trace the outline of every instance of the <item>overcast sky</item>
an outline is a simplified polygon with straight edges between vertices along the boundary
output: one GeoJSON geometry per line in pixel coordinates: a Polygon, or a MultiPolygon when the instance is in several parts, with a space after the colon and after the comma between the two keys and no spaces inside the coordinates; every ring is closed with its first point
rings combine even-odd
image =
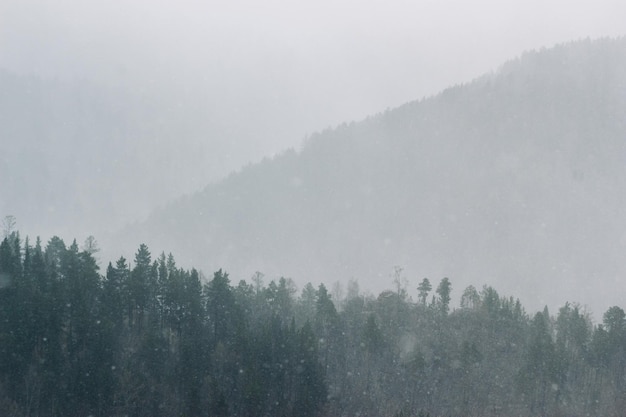
{"type": "MultiPolygon", "coordinates": [[[[53,234],[81,240],[91,233],[99,237],[130,222],[144,219],[156,206],[200,189],[241,166],[301,144],[306,135],[343,122],[350,122],[439,92],[448,86],[472,80],[529,50],[586,38],[626,36],[626,2],[622,0],[528,0],[518,1],[496,0],[359,0],[230,0],[226,1],[198,0],[0,0],[0,69],[67,80],[89,80],[112,90],[127,89],[164,101],[166,119],[190,115],[188,120],[171,124],[169,131],[150,143],[132,144],[118,153],[145,147],[153,154],[142,153],[141,172],[114,171],[119,177],[104,181],[89,177],[83,185],[88,194],[62,194],[56,199],[66,205],[51,211],[50,202],[41,202],[30,218],[20,201],[5,205],[3,214],[16,214],[19,228],[32,236],[41,234],[45,240],[53,234]],[[94,197],[110,200],[116,214],[99,203],[94,197]],[[69,221],[52,218],[51,212],[69,213],[69,221]],[[108,188],[109,195],[100,189],[107,183],[116,185],[108,188]],[[80,207],[75,216],[71,207],[80,207]]],[[[21,182],[39,182],[38,178],[16,178],[26,195],[39,188],[21,182]]],[[[64,186],[50,193],[70,193],[73,188],[64,186]]],[[[80,158],[69,150],[70,158],[80,158]]],[[[156,121],[155,132],[162,126],[156,121]]]]}
{"type": "MultiPolygon", "coordinates": [[[[0,69],[68,80],[89,80],[114,89],[130,89],[153,98],[165,108],[165,119],[180,119],[151,143],[130,144],[117,152],[126,155],[134,149],[151,149],[151,155],[142,151],[143,167],[155,167],[133,174],[134,184],[127,184],[128,172],[121,172],[122,178],[111,178],[120,201],[116,202],[126,217],[97,223],[121,227],[128,222],[144,219],[157,205],[199,190],[245,164],[302,144],[305,136],[340,123],[353,121],[441,91],[448,86],[472,80],[529,50],[588,37],[626,36],[626,2],[619,0],[569,1],[526,0],[522,1],[485,0],[463,1],[318,0],[310,1],[282,0],[174,1],[152,0],[0,0],[0,69]]],[[[79,230],[74,222],[63,229],[57,223],[54,230],[67,230],[65,237],[102,233],[91,223],[79,230]]],[[[91,195],[58,197],[70,206],[93,200],[91,195]]],[[[16,215],[26,230],[30,221],[19,206],[6,209],[16,215]]],[[[102,181],[89,179],[91,192],[98,194],[102,181]]],[[[161,128],[161,121],[154,121],[156,132],[161,128]]],[[[28,230],[32,234],[45,232],[41,230],[28,230]]],[[[99,207],[85,207],[92,212],[99,207]]]]}
{"type": "Polygon", "coordinates": [[[468,81],[526,50],[587,37],[625,35],[626,3],[620,0],[568,1],[525,0],[521,1],[486,0],[462,1],[317,0],[313,1],[251,0],[209,1],[110,0],[106,1],[67,0],[5,0],[0,3],[0,67],[18,72],[67,77],[75,76],[112,81],[122,78],[182,87],[201,88],[242,117],[258,106],[271,107],[266,132],[276,132],[255,138],[254,147],[259,154],[273,153],[298,144],[306,134],[340,122],[353,120],[435,93],[452,84],[468,81]],[[298,109],[302,114],[297,127],[283,127],[284,108],[298,109]]]}

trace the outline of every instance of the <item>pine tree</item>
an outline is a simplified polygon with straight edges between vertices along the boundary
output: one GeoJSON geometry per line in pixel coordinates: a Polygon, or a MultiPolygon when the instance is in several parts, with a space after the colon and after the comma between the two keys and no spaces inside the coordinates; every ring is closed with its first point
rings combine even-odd
{"type": "Polygon", "coordinates": [[[417,288],[418,290],[418,297],[420,300],[422,305],[426,307],[426,302],[429,294],[432,289],[432,286],[428,278],[424,278],[417,288]]]}
{"type": "Polygon", "coordinates": [[[447,277],[442,279],[438,286],[436,291],[439,296],[438,301],[438,305],[441,312],[444,316],[448,314],[449,310],[449,306],[451,298],[450,296],[451,292],[451,283],[447,277]]]}

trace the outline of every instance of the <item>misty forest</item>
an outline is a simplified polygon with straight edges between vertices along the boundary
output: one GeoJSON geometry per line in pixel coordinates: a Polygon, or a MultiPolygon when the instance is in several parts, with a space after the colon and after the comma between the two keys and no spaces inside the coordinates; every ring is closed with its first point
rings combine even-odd
{"type": "MultiPolygon", "coordinates": [[[[626,267],[626,163],[626,38],[577,41],[527,53],[472,81],[366,118],[308,135],[302,145],[249,165],[181,198],[156,201],[176,187],[166,149],[156,164],[145,145],[121,156],[120,147],[131,137],[157,137],[156,144],[185,133],[183,107],[170,117],[145,97],[103,95],[86,80],[74,84],[0,71],[0,134],[15,157],[0,157],[0,213],[4,218],[0,247],[0,416],[95,417],[237,416],[248,417],[386,416],[619,416],[626,410],[626,315],[624,311],[626,267]],[[50,232],[56,223],[108,232],[100,245],[92,235],[83,242],[50,232]],[[150,194],[152,209],[141,221],[139,202],[150,194]]],[[[194,160],[179,166],[183,177],[203,168],[194,160]]]]}
{"type": "Polygon", "coordinates": [[[97,246],[92,238],[80,250],[75,240],[70,246],[54,236],[44,248],[38,239],[34,245],[13,231],[0,244],[0,276],[9,281],[0,291],[0,414],[8,416],[305,416],[332,415],[419,416],[434,415],[620,415],[626,406],[626,316],[623,309],[614,305],[604,313],[601,324],[592,323],[587,313],[576,304],[565,303],[554,315],[547,310],[528,315],[517,298],[502,296],[493,287],[463,288],[459,306],[451,306],[452,280],[406,280],[400,267],[394,269],[393,288],[375,296],[361,294],[355,280],[332,296],[325,284],[307,285],[298,293],[291,279],[265,281],[262,273],[236,283],[221,269],[205,280],[196,269],[179,269],[173,256],[162,254],[153,259],[147,245],[140,245],[132,262],[122,257],[101,276],[96,261],[97,246]],[[418,300],[406,296],[408,285],[418,288],[418,300]]]}

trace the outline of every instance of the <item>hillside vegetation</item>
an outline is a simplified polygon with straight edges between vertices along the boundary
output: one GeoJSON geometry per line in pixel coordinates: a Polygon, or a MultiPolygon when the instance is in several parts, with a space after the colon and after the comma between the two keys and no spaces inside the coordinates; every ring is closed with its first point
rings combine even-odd
{"type": "Polygon", "coordinates": [[[269,276],[288,275],[298,283],[346,281],[352,277],[374,292],[385,288],[393,265],[402,265],[409,275],[450,276],[463,286],[478,282],[489,284],[517,294],[536,309],[547,303],[556,306],[574,298],[599,310],[619,302],[626,269],[626,217],[623,213],[626,170],[626,39],[575,42],[540,51],[532,51],[467,84],[452,87],[435,96],[416,101],[354,123],[345,124],[310,136],[299,151],[292,150],[249,166],[223,180],[155,212],[148,221],[126,230],[127,242],[140,241],[178,253],[182,262],[209,271],[227,267],[236,276],[246,278],[259,269],[269,276]]]}
{"type": "Polygon", "coordinates": [[[621,415],[626,405],[626,313],[616,305],[606,310],[601,324],[594,324],[585,310],[568,302],[553,315],[547,310],[528,315],[519,300],[502,296],[492,287],[458,289],[448,277],[431,283],[427,278],[409,285],[419,291],[416,301],[407,295],[408,287],[400,268],[395,271],[395,288],[375,296],[363,295],[353,280],[344,296],[333,297],[322,283],[316,288],[309,283],[298,292],[291,280],[283,278],[266,283],[262,274],[235,283],[223,269],[206,280],[194,269],[180,269],[172,255],[153,258],[146,244],[139,245],[132,263],[122,257],[100,274],[96,262],[93,241],[82,251],[75,242],[68,246],[56,236],[45,245],[22,240],[17,232],[10,233],[0,244],[0,414],[7,416],[148,416],[338,416],[375,415],[380,416],[621,415]],[[450,302],[453,290],[462,294],[458,308],[450,302]]]}

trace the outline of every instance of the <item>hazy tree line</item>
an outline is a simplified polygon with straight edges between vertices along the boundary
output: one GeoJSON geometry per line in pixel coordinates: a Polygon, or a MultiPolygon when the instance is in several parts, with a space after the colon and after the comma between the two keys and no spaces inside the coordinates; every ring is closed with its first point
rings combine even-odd
{"type": "Polygon", "coordinates": [[[21,240],[17,231],[9,231],[0,245],[0,414],[6,416],[350,416],[362,415],[397,416],[560,415],[618,415],[626,408],[626,331],[624,310],[612,306],[596,326],[576,304],[566,304],[553,316],[546,310],[529,316],[518,300],[501,296],[491,287],[464,289],[458,307],[450,306],[452,283],[446,277],[437,283],[424,279],[410,284],[418,290],[417,301],[410,299],[400,268],[395,271],[394,289],[374,296],[360,294],[357,282],[350,282],[344,292],[308,284],[299,292],[289,278],[265,283],[261,273],[235,283],[222,269],[206,280],[197,271],[178,268],[173,255],[152,257],[147,247],[141,244],[132,263],[123,257],[100,273],[94,254],[97,248],[89,239],[82,249],[55,236],[44,247],[40,241],[21,240]]]}

